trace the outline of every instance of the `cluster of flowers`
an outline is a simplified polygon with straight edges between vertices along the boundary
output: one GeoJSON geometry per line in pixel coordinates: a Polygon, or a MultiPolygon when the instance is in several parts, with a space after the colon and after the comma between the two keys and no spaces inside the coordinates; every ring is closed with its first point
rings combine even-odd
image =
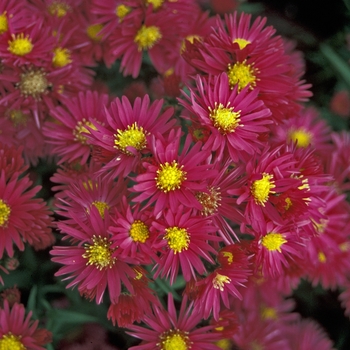
{"type": "MultiPolygon", "coordinates": [[[[24,5],[12,0],[0,3],[1,115],[0,122],[2,147],[0,197],[1,254],[13,255],[13,244],[23,251],[25,242],[41,248],[52,244],[48,211],[42,201],[34,198],[39,188],[32,188],[28,176],[19,177],[26,169],[23,162],[35,164],[39,157],[51,156],[60,167],[53,177],[58,230],[62,233],[62,244],[51,251],[53,261],[63,265],[56,274],[70,281],[67,287],[76,287],[81,295],[100,304],[107,293],[110,305],[107,317],[143,342],[131,348],[170,350],[228,349],[234,345],[241,349],[332,349],[332,343],[317,325],[292,312],[295,304],[287,298],[303,277],[326,288],[342,287],[341,301],[350,315],[350,286],[349,205],[346,200],[350,170],[347,157],[350,146],[350,134],[334,134],[314,109],[302,105],[311,95],[308,84],[301,80],[304,70],[303,59],[291,43],[284,40],[260,17],[252,23],[250,15],[236,13],[220,18],[212,18],[194,2],[183,0],[29,1],[24,5]],[[178,97],[172,106],[147,94],[132,101],[125,96],[113,99],[93,82],[92,67],[102,60],[108,67],[118,59],[123,74],[139,78],[143,59],[148,60],[159,75],[156,95],[178,97]],[[186,285],[178,317],[171,293],[166,310],[150,285],[151,279],[166,278],[171,285],[182,275],[186,285]],[[143,321],[148,327],[132,324],[143,321]]],[[[0,337],[0,344],[5,346],[18,335],[11,330],[0,337]]],[[[0,314],[0,323],[18,310],[5,305],[0,314]]]]}

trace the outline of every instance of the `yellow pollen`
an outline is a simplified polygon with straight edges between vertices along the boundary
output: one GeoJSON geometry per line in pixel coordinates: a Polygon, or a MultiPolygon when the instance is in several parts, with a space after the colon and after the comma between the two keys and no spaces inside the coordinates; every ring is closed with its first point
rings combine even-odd
{"type": "Polygon", "coordinates": [[[225,350],[229,350],[231,349],[231,345],[232,345],[230,340],[228,339],[222,339],[220,340],[216,342],[215,341],[215,345],[219,347],[220,349],[225,350]]]}
{"type": "Polygon", "coordinates": [[[72,62],[70,54],[70,52],[68,49],[60,47],[58,47],[54,49],[53,56],[53,60],[52,60],[54,68],[55,67],[63,67],[67,65],[72,62]]]}
{"type": "Polygon", "coordinates": [[[161,336],[160,334],[160,343],[155,345],[160,346],[160,350],[187,350],[191,348],[189,338],[187,334],[189,333],[185,332],[184,332],[180,330],[172,330],[164,332],[161,336]]]}
{"type": "Polygon", "coordinates": [[[93,204],[92,205],[96,207],[97,208],[100,215],[104,220],[105,211],[106,209],[109,210],[110,208],[110,207],[107,203],[100,201],[95,201],[91,203],[93,204]]]}
{"type": "Polygon", "coordinates": [[[233,107],[229,107],[229,103],[225,108],[220,102],[219,106],[215,101],[215,108],[208,107],[209,111],[209,116],[214,126],[219,130],[221,134],[233,133],[239,124],[240,120],[240,111],[234,112],[233,107]]]}
{"type": "Polygon", "coordinates": [[[231,279],[227,276],[219,274],[216,274],[216,275],[212,282],[215,289],[219,289],[222,292],[224,289],[224,283],[230,283],[231,281],[231,279]]]}
{"type": "Polygon", "coordinates": [[[134,41],[138,46],[138,51],[147,50],[153,47],[162,37],[162,35],[159,28],[155,26],[150,26],[148,27],[144,25],[142,25],[142,26],[138,31],[134,39],[134,41]]]}
{"type": "Polygon", "coordinates": [[[152,4],[154,9],[157,9],[161,7],[164,1],[165,0],[146,0],[146,3],[147,5],[152,4]]]}
{"type": "Polygon", "coordinates": [[[327,219],[323,219],[321,218],[319,223],[318,223],[312,219],[311,220],[314,227],[317,232],[321,234],[322,233],[326,230],[328,222],[328,220],[327,219]]]}
{"type": "Polygon", "coordinates": [[[60,18],[65,16],[70,9],[71,9],[69,5],[67,3],[57,0],[59,1],[54,1],[48,6],[48,10],[49,12],[52,16],[56,16],[60,18]]]}
{"type": "Polygon", "coordinates": [[[272,181],[273,175],[267,173],[263,173],[261,179],[257,180],[255,180],[251,186],[251,194],[253,195],[256,204],[264,206],[267,201],[269,197],[269,194],[274,193],[276,192],[271,190],[275,187],[273,179],[272,181]]]}
{"type": "Polygon", "coordinates": [[[5,203],[1,198],[0,201],[0,227],[6,227],[8,222],[11,211],[11,210],[10,206],[5,203]]]}
{"type": "Polygon", "coordinates": [[[251,43],[251,42],[242,38],[238,38],[234,40],[233,39],[233,43],[237,43],[238,44],[240,49],[242,50],[243,49],[249,44],[251,43]]]}
{"type": "Polygon", "coordinates": [[[302,128],[299,129],[291,130],[289,133],[288,137],[290,141],[291,141],[294,143],[296,142],[297,143],[297,147],[301,148],[305,148],[310,145],[312,138],[312,134],[304,129],[302,128]]]}
{"type": "Polygon", "coordinates": [[[278,233],[268,233],[268,234],[264,236],[261,240],[261,244],[267,249],[270,251],[278,251],[280,254],[281,252],[281,247],[284,243],[288,242],[287,241],[282,234],[278,233]]]}
{"type": "Polygon", "coordinates": [[[86,31],[89,38],[95,41],[99,41],[103,38],[102,37],[99,33],[103,28],[103,25],[101,24],[95,24],[88,26],[88,27],[86,31]]]}
{"type": "Polygon", "coordinates": [[[4,33],[8,30],[8,22],[6,14],[6,11],[0,15],[0,35],[4,33]]]}
{"type": "Polygon", "coordinates": [[[345,252],[349,250],[350,248],[350,242],[344,242],[340,244],[339,247],[340,251],[345,252]]]}
{"type": "Polygon", "coordinates": [[[163,73],[164,78],[165,77],[169,77],[174,74],[174,68],[170,67],[172,68],[170,68],[163,73]]]}
{"type": "Polygon", "coordinates": [[[157,188],[161,190],[166,193],[170,191],[173,191],[180,188],[182,184],[186,179],[186,172],[182,170],[184,166],[180,166],[175,160],[170,164],[167,162],[163,164],[160,164],[160,168],[157,171],[157,175],[155,179],[156,181],[157,188]]]}
{"type": "Polygon", "coordinates": [[[229,64],[227,73],[228,75],[229,83],[232,90],[238,83],[238,91],[240,91],[249,84],[251,89],[252,89],[256,86],[256,82],[257,78],[256,77],[257,70],[251,65],[247,64],[245,60],[242,62],[237,62],[233,65],[229,64]]]}
{"type": "Polygon", "coordinates": [[[13,54],[19,56],[23,56],[31,52],[33,48],[33,45],[30,38],[29,39],[29,35],[26,35],[26,37],[24,37],[24,33],[21,33],[16,35],[12,34],[12,40],[7,41],[9,45],[8,50],[13,54]]]}
{"type": "Polygon", "coordinates": [[[123,4],[120,5],[116,7],[116,12],[115,12],[117,17],[119,18],[119,22],[121,22],[124,18],[125,16],[131,12],[132,8],[127,6],[123,4]]]}
{"type": "Polygon", "coordinates": [[[218,188],[210,187],[209,189],[208,187],[209,193],[201,192],[196,193],[196,198],[202,206],[202,210],[201,212],[204,216],[208,216],[214,214],[217,210],[220,205],[221,197],[221,193],[220,193],[218,188]]]}
{"type": "Polygon", "coordinates": [[[16,336],[9,332],[1,337],[0,340],[0,350],[26,350],[26,348],[21,341],[21,336],[16,336]]]}
{"type": "Polygon", "coordinates": [[[146,241],[149,237],[149,229],[147,225],[143,222],[140,220],[135,220],[132,224],[130,230],[129,229],[129,234],[133,241],[136,242],[145,243],[146,241]]]}
{"type": "Polygon", "coordinates": [[[108,267],[111,268],[115,263],[116,259],[112,257],[113,250],[110,249],[111,242],[108,241],[106,237],[102,238],[101,236],[97,236],[93,235],[92,239],[93,245],[87,244],[85,246],[85,252],[82,256],[83,258],[88,259],[86,265],[94,265],[97,269],[101,270],[108,267]]]}
{"type": "Polygon", "coordinates": [[[327,259],[326,258],[325,254],[323,252],[319,252],[318,254],[318,258],[319,262],[324,263],[325,263],[327,259]]]}
{"type": "Polygon", "coordinates": [[[90,178],[88,181],[84,181],[82,182],[83,186],[86,190],[92,190],[94,188],[94,184],[90,178]]]}
{"type": "Polygon", "coordinates": [[[114,135],[115,139],[114,141],[115,147],[119,149],[122,152],[128,155],[135,155],[126,148],[132,147],[139,151],[140,151],[146,147],[147,141],[146,137],[148,134],[143,128],[138,126],[137,122],[135,122],[131,125],[132,126],[128,125],[127,129],[123,130],[118,129],[116,134],[114,135]]]}
{"type": "Polygon", "coordinates": [[[138,280],[139,280],[144,276],[142,272],[139,270],[135,268],[133,268],[133,269],[136,274],[135,278],[133,279],[138,280]]]}
{"type": "Polygon", "coordinates": [[[290,209],[292,205],[292,202],[290,198],[288,196],[285,200],[286,206],[285,204],[284,208],[286,211],[290,209]]]}
{"type": "Polygon", "coordinates": [[[73,131],[73,135],[75,136],[74,140],[81,143],[82,144],[86,144],[87,140],[87,137],[83,134],[85,133],[90,134],[90,132],[87,127],[89,127],[94,130],[97,130],[96,126],[90,121],[86,121],[85,117],[83,120],[78,122],[74,130],[73,131]]]}
{"type": "Polygon", "coordinates": [[[173,250],[175,254],[180,253],[184,250],[187,250],[190,242],[190,237],[186,229],[177,227],[177,226],[166,228],[165,231],[164,239],[166,239],[168,243],[169,248],[173,250]]]}
{"type": "Polygon", "coordinates": [[[40,100],[42,94],[46,93],[49,86],[52,86],[48,82],[45,71],[40,70],[30,70],[21,74],[21,81],[17,85],[20,89],[22,94],[26,97],[31,95],[35,99],[40,100]]]}
{"type": "Polygon", "coordinates": [[[223,251],[225,252],[222,252],[223,257],[227,258],[227,261],[229,265],[231,265],[233,261],[234,256],[233,255],[231,252],[223,251]]]}
{"type": "Polygon", "coordinates": [[[262,319],[267,320],[276,320],[277,318],[277,313],[275,309],[271,307],[267,307],[263,306],[261,309],[261,315],[262,319]]]}
{"type": "Polygon", "coordinates": [[[28,120],[28,115],[24,114],[21,110],[12,110],[8,112],[8,114],[14,126],[26,125],[26,124],[28,120]]]}
{"type": "Polygon", "coordinates": [[[183,40],[181,44],[180,53],[183,53],[186,49],[186,41],[188,41],[192,44],[193,44],[195,40],[200,41],[202,40],[202,37],[198,35],[190,35],[188,36],[184,39],[183,40]]]}

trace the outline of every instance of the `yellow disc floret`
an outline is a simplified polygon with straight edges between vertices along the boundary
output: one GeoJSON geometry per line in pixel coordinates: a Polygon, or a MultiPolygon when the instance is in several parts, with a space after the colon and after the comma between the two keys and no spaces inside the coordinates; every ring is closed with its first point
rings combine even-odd
{"type": "Polygon", "coordinates": [[[92,244],[85,244],[85,253],[81,256],[89,261],[85,264],[90,265],[94,265],[97,269],[101,270],[105,268],[111,268],[115,263],[116,259],[112,257],[113,250],[109,248],[111,244],[106,237],[97,236],[93,235],[92,240],[92,244]]]}
{"type": "Polygon", "coordinates": [[[110,208],[110,207],[106,202],[100,201],[95,201],[91,204],[97,208],[100,215],[104,220],[105,209],[109,210],[110,208]]]}
{"type": "Polygon", "coordinates": [[[79,142],[82,144],[86,144],[87,140],[87,137],[83,134],[85,133],[90,134],[88,127],[94,130],[97,130],[96,126],[90,121],[87,121],[84,117],[83,120],[78,122],[74,130],[73,129],[74,140],[79,142]]]}
{"type": "Polygon", "coordinates": [[[185,51],[186,47],[186,41],[188,41],[192,44],[193,44],[195,40],[200,41],[202,40],[202,37],[198,35],[189,35],[184,39],[183,40],[181,44],[180,53],[183,53],[185,51]]]}
{"type": "Polygon", "coordinates": [[[186,229],[177,227],[178,226],[173,226],[175,227],[170,227],[165,230],[166,234],[165,232],[164,239],[168,240],[168,244],[169,248],[173,250],[174,254],[180,253],[184,250],[187,250],[190,242],[190,238],[189,234],[186,229]]]}
{"type": "Polygon", "coordinates": [[[273,175],[267,173],[263,173],[261,179],[257,180],[255,180],[251,186],[251,193],[254,198],[256,204],[264,206],[268,199],[271,193],[275,193],[275,192],[271,190],[276,187],[275,186],[273,179],[273,175]]]}
{"type": "Polygon", "coordinates": [[[9,40],[8,43],[9,44],[8,49],[12,54],[19,56],[24,56],[32,51],[33,47],[33,45],[29,36],[29,35],[24,36],[24,32],[16,35],[12,34],[12,40],[9,40]]]}
{"type": "Polygon", "coordinates": [[[89,38],[95,41],[99,41],[103,38],[102,37],[99,33],[103,28],[103,25],[101,24],[95,24],[88,26],[88,27],[86,31],[89,38]]]}
{"type": "Polygon", "coordinates": [[[49,5],[48,6],[48,10],[51,15],[59,17],[59,18],[64,17],[71,8],[70,7],[66,2],[58,0],[57,1],[55,0],[49,5]]]}
{"type": "Polygon", "coordinates": [[[145,0],[146,4],[152,4],[154,9],[157,9],[161,7],[164,1],[165,0],[145,0]]]}
{"type": "Polygon", "coordinates": [[[21,337],[19,336],[15,336],[10,332],[8,333],[3,335],[0,339],[0,350],[26,350],[26,348],[21,341],[21,337]]]}
{"type": "Polygon", "coordinates": [[[7,225],[11,211],[11,209],[9,205],[5,203],[1,198],[0,201],[0,227],[4,227],[7,225]]]}
{"type": "Polygon", "coordinates": [[[162,37],[162,36],[161,32],[159,28],[155,26],[148,26],[142,25],[142,26],[138,31],[134,39],[134,41],[137,45],[138,47],[138,51],[147,50],[152,48],[162,37]]]}
{"type": "Polygon", "coordinates": [[[213,287],[216,289],[220,289],[218,290],[222,291],[224,290],[224,286],[225,282],[226,284],[231,282],[231,280],[228,276],[222,275],[217,273],[213,280],[212,279],[213,287]]]}
{"type": "Polygon", "coordinates": [[[261,244],[267,249],[270,251],[277,251],[281,253],[281,246],[287,242],[287,241],[282,234],[278,233],[268,233],[268,234],[264,236],[261,240],[261,244]]]}
{"type": "Polygon", "coordinates": [[[219,130],[221,134],[233,133],[239,124],[240,120],[240,111],[234,112],[234,108],[229,106],[229,103],[226,107],[222,104],[215,103],[215,108],[208,107],[209,111],[209,117],[212,122],[214,127],[215,127],[219,130]]]}
{"type": "Polygon", "coordinates": [[[237,43],[238,44],[240,49],[242,50],[243,49],[249,44],[251,43],[251,42],[245,39],[241,38],[235,38],[237,39],[233,40],[233,43],[237,43]]]}
{"type": "Polygon", "coordinates": [[[324,263],[328,260],[327,259],[325,255],[321,250],[318,254],[318,258],[319,262],[324,263]]]}
{"type": "Polygon", "coordinates": [[[0,15],[0,35],[4,33],[8,30],[8,22],[7,18],[6,11],[0,15]]]}
{"type": "Polygon", "coordinates": [[[202,212],[201,210],[202,215],[207,216],[214,214],[217,210],[220,205],[221,198],[221,194],[218,188],[212,187],[210,187],[209,189],[208,187],[209,193],[201,192],[196,193],[196,198],[202,206],[202,212]]]}
{"type": "Polygon", "coordinates": [[[42,94],[46,93],[48,88],[50,85],[46,77],[46,73],[40,69],[38,70],[30,70],[21,74],[21,80],[17,85],[21,91],[21,93],[26,97],[31,96],[35,99],[40,99],[42,94]]]}
{"type": "Polygon", "coordinates": [[[186,172],[182,170],[184,166],[179,166],[179,164],[174,160],[171,164],[167,162],[160,164],[160,168],[157,171],[156,182],[157,188],[161,190],[166,193],[170,191],[173,191],[180,188],[182,184],[186,179],[186,172]]]}
{"type": "Polygon", "coordinates": [[[145,243],[147,239],[148,239],[150,234],[148,226],[142,221],[140,220],[135,220],[132,224],[129,231],[129,234],[133,241],[136,242],[145,243]]]}
{"type": "Polygon", "coordinates": [[[125,16],[131,12],[132,8],[127,6],[123,4],[117,6],[115,11],[116,15],[119,19],[119,23],[120,22],[124,19],[125,16]]]}
{"type": "Polygon", "coordinates": [[[147,141],[146,137],[148,134],[142,127],[138,126],[137,122],[135,122],[131,125],[128,125],[127,129],[123,130],[118,129],[116,134],[114,135],[115,139],[114,141],[115,147],[124,153],[128,155],[134,155],[126,148],[132,147],[139,151],[140,151],[146,147],[147,141]]]}
{"type": "Polygon", "coordinates": [[[276,320],[278,317],[277,312],[275,308],[266,306],[262,306],[261,309],[261,318],[265,320],[276,320]]]}
{"type": "Polygon", "coordinates": [[[70,52],[68,49],[60,47],[58,47],[54,49],[53,56],[53,60],[52,60],[54,68],[55,67],[63,67],[67,65],[72,62],[70,52]]]}
{"type": "Polygon", "coordinates": [[[295,129],[290,131],[288,137],[290,141],[297,144],[297,147],[304,148],[305,148],[310,145],[312,138],[312,137],[311,133],[302,128],[298,129],[295,129]]]}
{"type": "Polygon", "coordinates": [[[160,341],[159,345],[161,350],[186,350],[190,349],[190,342],[189,340],[188,333],[177,329],[175,330],[171,330],[167,331],[160,335],[160,341]]]}
{"type": "Polygon", "coordinates": [[[227,74],[229,79],[229,83],[232,90],[238,84],[238,91],[240,91],[248,85],[249,85],[252,90],[256,85],[256,80],[257,80],[256,76],[257,70],[245,61],[241,62],[237,62],[233,65],[229,64],[227,74]]]}

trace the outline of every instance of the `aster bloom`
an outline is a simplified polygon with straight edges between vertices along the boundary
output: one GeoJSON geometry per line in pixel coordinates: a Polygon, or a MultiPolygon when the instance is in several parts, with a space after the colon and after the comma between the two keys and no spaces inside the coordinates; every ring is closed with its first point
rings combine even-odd
{"type": "Polygon", "coordinates": [[[130,259],[127,261],[119,259],[117,250],[111,248],[111,238],[107,228],[110,226],[110,219],[107,210],[103,220],[97,208],[92,206],[88,224],[81,222],[79,217],[75,218],[75,226],[69,225],[62,222],[58,222],[58,227],[65,235],[65,239],[70,239],[78,244],[74,245],[64,246],[54,246],[51,252],[52,261],[65,265],[56,272],[56,276],[68,275],[65,280],[73,279],[67,286],[67,288],[78,286],[79,293],[90,299],[95,299],[98,305],[102,302],[103,296],[107,288],[111,302],[116,303],[121,293],[122,283],[130,293],[133,293],[133,287],[128,279],[136,277],[135,271],[127,264],[135,262],[130,259]]]}
{"type": "Polygon", "coordinates": [[[89,128],[96,129],[98,124],[105,124],[104,108],[108,107],[108,95],[99,93],[95,91],[89,91],[85,92],[81,92],[75,97],[63,100],[63,106],[58,106],[50,111],[50,114],[55,120],[46,122],[43,129],[44,134],[48,143],[52,145],[52,152],[57,154],[60,158],[58,163],[79,161],[81,165],[87,162],[91,152],[91,145],[86,135],[89,134],[89,128]]]}
{"type": "Polygon", "coordinates": [[[216,77],[209,76],[208,83],[198,75],[196,79],[196,85],[198,92],[190,88],[190,104],[181,102],[195,117],[201,124],[211,130],[211,134],[205,142],[204,149],[209,149],[216,152],[216,156],[220,159],[224,152],[228,152],[232,160],[236,162],[241,158],[240,153],[244,152],[250,155],[258,153],[262,145],[258,138],[259,134],[267,132],[268,130],[267,126],[273,122],[267,118],[271,115],[270,110],[265,107],[262,101],[257,100],[258,94],[258,89],[252,91],[247,88],[238,93],[237,86],[232,90],[229,88],[228,77],[225,72],[216,77]]]}
{"type": "Polygon", "coordinates": [[[204,349],[211,350],[221,350],[218,346],[214,345],[214,342],[220,339],[220,334],[213,332],[214,326],[212,325],[196,328],[202,320],[201,314],[195,311],[192,302],[187,306],[187,297],[184,297],[181,304],[179,315],[177,315],[172,295],[168,294],[168,301],[167,310],[157,305],[153,305],[153,312],[144,316],[143,321],[149,328],[142,327],[135,325],[129,326],[127,333],[142,340],[141,344],[130,348],[130,350],[145,350],[149,349],[166,350],[173,350],[177,349],[186,350],[200,350],[204,349]]]}
{"type": "Polygon", "coordinates": [[[0,35],[5,35],[1,37],[2,39],[7,36],[6,33],[11,32],[17,32],[26,27],[31,21],[31,15],[26,4],[18,3],[16,0],[3,0],[0,5],[0,35]]]}
{"type": "Polygon", "coordinates": [[[201,150],[201,143],[197,143],[191,148],[191,136],[187,136],[182,150],[179,156],[180,136],[181,130],[176,131],[172,130],[167,139],[161,138],[159,134],[157,138],[153,138],[152,147],[152,151],[156,164],[147,163],[143,163],[146,169],[145,173],[139,175],[135,178],[136,184],[132,187],[132,191],[137,193],[133,201],[138,202],[148,201],[147,206],[155,203],[153,211],[156,216],[165,208],[168,207],[174,212],[176,212],[179,204],[200,210],[203,208],[194,195],[196,191],[207,192],[207,186],[203,179],[202,172],[205,172],[206,181],[216,175],[217,171],[212,168],[209,164],[202,164],[209,156],[208,151],[201,150]]]}
{"type": "Polygon", "coordinates": [[[170,121],[173,111],[172,107],[161,113],[163,100],[157,100],[151,103],[148,94],[142,98],[137,98],[132,106],[129,101],[124,95],[121,99],[117,98],[112,102],[109,108],[105,110],[105,127],[101,124],[97,124],[92,127],[88,128],[89,133],[88,138],[89,142],[94,146],[94,158],[105,164],[99,173],[114,178],[119,175],[126,176],[131,172],[134,171],[141,160],[141,156],[150,152],[150,140],[152,134],[160,133],[162,134],[167,133],[175,121],[170,121]]]}
{"type": "Polygon", "coordinates": [[[108,228],[112,235],[112,243],[111,248],[118,248],[120,251],[120,256],[130,257],[138,260],[142,264],[146,265],[158,260],[155,250],[152,248],[156,237],[152,224],[155,219],[150,210],[144,209],[139,204],[133,205],[128,201],[126,197],[123,197],[121,207],[112,217],[112,225],[108,228]]]}
{"type": "MultiPolygon", "coordinates": [[[[18,350],[26,349],[31,350],[45,350],[45,345],[51,342],[50,337],[46,337],[46,341],[42,342],[38,341],[38,335],[41,330],[37,328],[39,321],[31,321],[32,312],[29,312],[26,316],[24,305],[16,303],[11,308],[6,300],[2,309],[0,307],[0,348],[18,350]]],[[[48,336],[49,332],[45,331],[48,336]]]]}
{"type": "Polygon", "coordinates": [[[188,281],[192,278],[196,279],[197,274],[202,276],[206,271],[203,262],[201,258],[206,260],[212,264],[214,263],[213,259],[210,254],[216,255],[216,250],[210,245],[210,241],[217,241],[221,239],[215,235],[216,228],[211,224],[211,220],[198,215],[194,215],[191,209],[179,205],[175,213],[170,210],[163,214],[164,221],[155,222],[153,225],[161,234],[161,241],[154,244],[154,248],[159,250],[160,259],[155,266],[156,270],[154,274],[154,279],[159,276],[168,278],[170,275],[170,284],[173,284],[179,272],[180,267],[185,280],[188,281]]]}

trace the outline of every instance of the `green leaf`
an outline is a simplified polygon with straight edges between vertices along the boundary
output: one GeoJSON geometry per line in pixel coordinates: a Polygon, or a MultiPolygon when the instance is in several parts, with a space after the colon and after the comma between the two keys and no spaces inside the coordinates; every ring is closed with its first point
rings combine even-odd
{"type": "Polygon", "coordinates": [[[31,289],[28,300],[27,304],[27,308],[28,310],[32,310],[33,314],[33,317],[36,318],[36,308],[37,294],[38,290],[37,285],[34,285],[31,289]]]}
{"type": "Polygon", "coordinates": [[[323,55],[327,59],[331,66],[339,76],[345,83],[350,90],[350,67],[348,63],[340,56],[333,50],[333,48],[326,44],[321,44],[320,46],[320,50],[323,55]]]}

